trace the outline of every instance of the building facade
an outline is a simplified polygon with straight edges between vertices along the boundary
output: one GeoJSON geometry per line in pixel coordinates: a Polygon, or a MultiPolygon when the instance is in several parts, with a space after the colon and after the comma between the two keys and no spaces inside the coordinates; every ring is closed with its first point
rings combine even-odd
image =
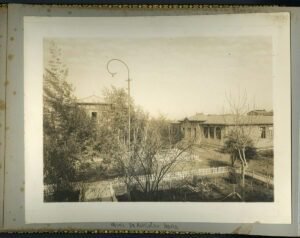
{"type": "Polygon", "coordinates": [[[100,97],[94,95],[89,97],[78,100],[77,101],[77,105],[85,110],[90,117],[96,121],[102,121],[108,118],[109,118],[109,114],[111,113],[113,109],[113,105],[108,103],[104,103],[104,100],[100,97]]]}
{"type": "Polygon", "coordinates": [[[241,130],[245,134],[251,138],[254,144],[257,149],[273,149],[273,116],[257,115],[246,115],[242,116],[228,115],[206,115],[200,113],[188,118],[179,121],[180,125],[180,129],[185,139],[191,139],[195,140],[195,143],[215,147],[223,147],[227,135],[233,130],[241,130]]]}

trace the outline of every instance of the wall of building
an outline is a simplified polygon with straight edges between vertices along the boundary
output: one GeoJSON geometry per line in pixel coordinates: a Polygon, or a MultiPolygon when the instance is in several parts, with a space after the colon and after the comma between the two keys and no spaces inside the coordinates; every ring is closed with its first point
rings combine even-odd
{"type": "MultiPolygon", "coordinates": [[[[195,122],[185,121],[181,123],[181,129],[184,139],[191,139],[195,138],[195,143],[200,144],[217,147],[222,147],[226,139],[226,135],[232,130],[234,129],[234,126],[224,125],[206,125],[199,122],[195,122]]],[[[267,149],[273,147],[273,125],[256,125],[250,126],[241,126],[240,129],[252,139],[255,147],[259,149],[267,149]]]]}
{"type": "MultiPolygon", "coordinates": [[[[240,126],[240,130],[244,130],[243,131],[244,134],[249,136],[253,141],[255,147],[259,149],[265,149],[272,148],[273,146],[273,126],[271,125],[254,125],[252,126],[240,126]]],[[[225,126],[222,131],[222,141],[221,139],[222,145],[223,145],[226,139],[226,135],[231,131],[235,129],[235,127],[233,126],[225,126]]]]}
{"type": "MultiPolygon", "coordinates": [[[[244,129],[246,134],[248,134],[253,141],[255,147],[259,149],[268,149],[273,147],[273,125],[255,125],[251,126],[244,126],[243,129],[244,129]]],[[[234,129],[233,126],[230,126],[226,127],[225,136],[229,131],[234,129]]]]}
{"type": "Polygon", "coordinates": [[[203,130],[202,137],[203,137],[202,142],[204,144],[213,146],[220,147],[224,145],[225,135],[225,130],[224,126],[216,125],[202,125],[202,132],[203,130]]]}
{"type": "Polygon", "coordinates": [[[184,138],[184,139],[189,140],[194,139],[195,141],[195,143],[201,143],[202,137],[202,129],[199,122],[198,122],[185,121],[181,123],[181,131],[184,138]]]}
{"type": "Polygon", "coordinates": [[[79,104],[79,107],[83,108],[90,117],[95,119],[96,120],[103,120],[107,119],[109,114],[112,110],[112,109],[111,105],[107,104],[79,104]]]}

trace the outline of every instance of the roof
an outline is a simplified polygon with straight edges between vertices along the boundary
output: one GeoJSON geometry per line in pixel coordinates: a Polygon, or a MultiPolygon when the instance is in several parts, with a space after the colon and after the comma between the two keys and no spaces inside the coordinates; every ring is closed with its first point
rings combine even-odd
{"type": "Polygon", "coordinates": [[[265,109],[262,109],[258,110],[253,110],[247,113],[249,115],[258,115],[269,116],[273,116],[273,112],[272,110],[270,111],[266,111],[265,109]]]}
{"type": "Polygon", "coordinates": [[[107,104],[103,98],[95,95],[93,95],[85,98],[79,99],[77,101],[78,104],[107,104]]]}
{"type": "Polygon", "coordinates": [[[268,124],[273,124],[273,116],[267,116],[247,115],[243,115],[239,116],[233,115],[208,115],[207,120],[202,124],[210,124],[217,125],[215,124],[224,125],[238,125],[236,124],[249,125],[268,124]]]}
{"type": "Polygon", "coordinates": [[[207,125],[234,125],[238,124],[249,125],[257,125],[262,124],[260,125],[265,125],[269,124],[269,125],[273,124],[273,116],[255,115],[244,115],[238,116],[230,114],[220,115],[214,115],[196,114],[196,115],[183,119],[185,120],[180,120],[182,121],[186,120],[194,122],[202,122],[202,124],[207,125]]]}
{"type": "Polygon", "coordinates": [[[186,120],[191,121],[199,122],[207,120],[207,116],[209,116],[202,113],[198,113],[190,117],[186,117],[183,119],[179,120],[179,122],[182,122],[186,120]]]}
{"type": "Polygon", "coordinates": [[[176,120],[178,121],[175,120],[173,120],[168,123],[173,124],[180,124],[180,121],[176,120]]]}
{"type": "Polygon", "coordinates": [[[207,120],[207,116],[209,116],[202,113],[198,113],[193,116],[186,118],[190,121],[203,121],[207,120]]]}

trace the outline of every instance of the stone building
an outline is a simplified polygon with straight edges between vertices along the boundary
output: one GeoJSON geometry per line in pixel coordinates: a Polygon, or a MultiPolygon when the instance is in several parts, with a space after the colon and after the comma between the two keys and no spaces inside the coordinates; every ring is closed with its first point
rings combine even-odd
{"type": "Polygon", "coordinates": [[[180,129],[185,139],[195,139],[196,143],[209,146],[216,147],[222,147],[226,139],[226,136],[229,132],[237,127],[245,131],[253,141],[256,148],[259,149],[273,149],[273,116],[257,115],[246,115],[238,117],[234,115],[206,115],[202,113],[199,113],[195,115],[184,119],[179,121],[180,125],[180,129]]]}
{"type": "Polygon", "coordinates": [[[94,95],[81,99],[77,100],[77,105],[81,107],[82,108],[84,108],[88,115],[93,119],[97,121],[102,120],[106,120],[104,119],[109,118],[108,116],[111,111],[112,113],[113,105],[108,103],[107,102],[106,104],[102,98],[94,95]]]}

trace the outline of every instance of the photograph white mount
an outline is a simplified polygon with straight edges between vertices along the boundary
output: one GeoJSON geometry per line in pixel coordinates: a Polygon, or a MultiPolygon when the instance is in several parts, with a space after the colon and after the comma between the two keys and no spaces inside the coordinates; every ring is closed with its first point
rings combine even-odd
{"type": "Polygon", "coordinates": [[[291,108],[290,77],[290,30],[288,13],[270,13],[266,14],[239,14],[196,16],[110,17],[85,18],[67,17],[24,17],[25,133],[25,209],[26,223],[105,222],[163,222],[276,223],[291,224],[291,108]]]}

